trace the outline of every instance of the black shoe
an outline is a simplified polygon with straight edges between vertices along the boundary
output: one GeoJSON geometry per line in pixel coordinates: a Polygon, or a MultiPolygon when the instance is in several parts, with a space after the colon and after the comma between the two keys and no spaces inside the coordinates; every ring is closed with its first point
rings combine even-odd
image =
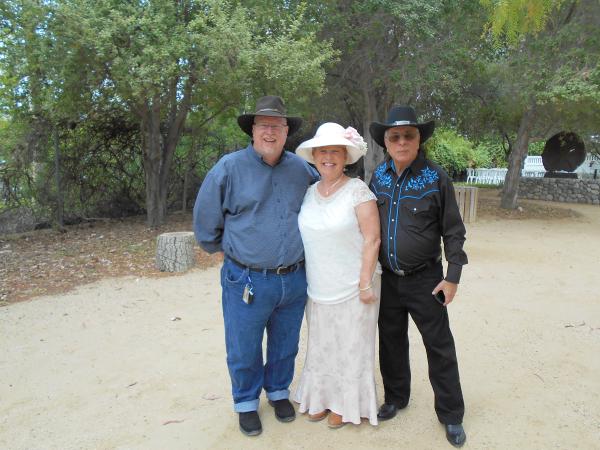
{"type": "Polygon", "coordinates": [[[250,436],[254,436],[259,435],[262,431],[262,427],[260,419],[256,411],[251,411],[249,412],[243,412],[239,413],[239,425],[240,429],[245,435],[250,436]]]}
{"type": "Polygon", "coordinates": [[[399,407],[394,404],[388,403],[383,403],[379,409],[377,416],[378,419],[383,421],[388,420],[394,418],[399,410],[404,408],[406,406],[399,407]]]}
{"type": "Polygon", "coordinates": [[[462,447],[466,440],[466,435],[463,428],[462,424],[445,424],[446,436],[451,445],[455,447],[462,447]]]}
{"type": "Polygon", "coordinates": [[[283,399],[274,401],[269,400],[269,404],[274,407],[275,411],[275,415],[278,420],[282,422],[290,422],[294,420],[296,416],[294,408],[290,401],[287,399],[283,399]]]}

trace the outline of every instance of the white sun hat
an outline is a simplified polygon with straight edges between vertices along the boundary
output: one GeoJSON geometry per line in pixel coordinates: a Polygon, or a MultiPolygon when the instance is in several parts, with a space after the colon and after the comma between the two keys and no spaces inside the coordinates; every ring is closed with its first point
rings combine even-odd
{"type": "Polygon", "coordinates": [[[300,144],[296,150],[296,154],[310,163],[315,164],[312,152],[315,148],[327,146],[345,146],[347,151],[347,157],[346,164],[353,164],[366,154],[367,150],[367,145],[358,132],[353,127],[343,128],[340,124],[329,122],[323,124],[318,128],[314,137],[300,144]]]}

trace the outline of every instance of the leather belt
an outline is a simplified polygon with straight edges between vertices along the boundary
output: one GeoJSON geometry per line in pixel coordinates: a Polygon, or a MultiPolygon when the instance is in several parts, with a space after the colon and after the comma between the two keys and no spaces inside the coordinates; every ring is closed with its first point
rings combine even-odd
{"type": "Polygon", "coordinates": [[[435,265],[441,261],[441,255],[435,259],[430,261],[413,267],[409,269],[401,269],[393,270],[386,267],[382,267],[386,270],[400,277],[406,277],[423,271],[435,265]]]}
{"type": "Polygon", "coordinates": [[[232,258],[228,256],[227,258],[236,265],[244,269],[248,269],[251,271],[272,273],[280,275],[284,275],[293,272],[304,265],[304,259],[298,262],[288,266],[282,266],[275,268],[257,268],[248,266],[239,262],[232,258]]]}

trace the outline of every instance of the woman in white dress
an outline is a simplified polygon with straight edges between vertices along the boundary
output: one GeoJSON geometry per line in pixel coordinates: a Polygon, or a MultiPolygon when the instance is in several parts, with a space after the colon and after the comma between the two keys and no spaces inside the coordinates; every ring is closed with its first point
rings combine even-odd
{"type": "Polygon", "coordinates": [[[321,181],[311,186],[306,193],[298,219],[305,252],[308,287],[307,317],[308,327],[308,344],[305,363],[295,396],[301,413],[308,413],[309,420],[318,421],[328,416],[328,427],[338,428],[348,423],[361,424],[361,418],[367,418],[372,425],[377,425],[377,402],[374,376],[375,338],[379,307],[380,279],[381,271],[377,262],[380,239],[379,217],[375,197],[363,181],[347,177],[344,173],[344,165],[354,163],[366,153],[366,145],[360,135],[352,128],[345,129],[337,123],[325,123],[319,127],[314,138],[304,142],[296,149],[296,154],[315,165],[321,176],[321,181]]]}

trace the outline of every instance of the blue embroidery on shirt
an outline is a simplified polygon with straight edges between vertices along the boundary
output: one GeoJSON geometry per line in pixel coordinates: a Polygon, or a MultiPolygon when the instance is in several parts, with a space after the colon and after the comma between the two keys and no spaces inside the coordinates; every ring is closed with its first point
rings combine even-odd
{"type": "Polygon", "coordinates": [[[371,183],[371,188],[374,193],[378,196],[382,195],[387,197],[392,198],[391,195],[385,192],[380,192],[377,188],[376,184],[375,183],[371,183]]]}
{"type": "Polygon", "coordinates": [[[384,163],[377,167],[375,171],[375,176],[379,184],[384,186],[388,188],[390,188],[392,184],[392,176],[388,173],[386,173],[387,167],[387,163],[384,163]]]}
{"type": "Polygon", "coordinates": [[[427,195],[435,192],[439,192],[439,189],[434,189],[421,193],[419,194],[421,195],[407,195],[401,196],[400,195],[399,200],[407,199],[405,198],[417,199],[421,199],[427,195]]]}
{"type": "Polygon", "coordinates": [[[416,177],[410,179],[405,188],[405,191],[412,190],[418,191],[424,189],[428,185],[432,184],[439,180],[439,176],[436,171],[427,167],[421,170],[421,174],[416,177]]]}

